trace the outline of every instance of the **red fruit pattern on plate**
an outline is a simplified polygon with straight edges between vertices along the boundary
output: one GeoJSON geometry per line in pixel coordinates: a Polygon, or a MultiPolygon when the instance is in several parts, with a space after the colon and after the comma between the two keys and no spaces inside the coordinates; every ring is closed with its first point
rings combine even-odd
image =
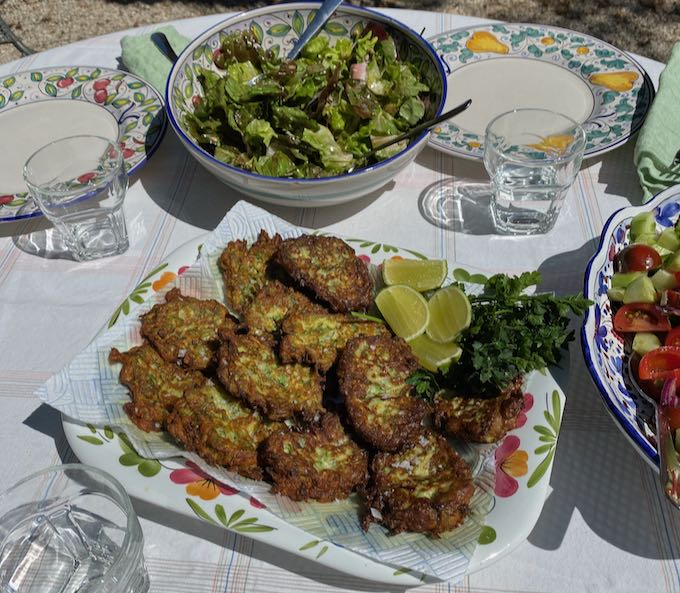
{"type": "Polygon", "coordinates": [[[60,88],[66,88],[71,85],[73,84],[74,80],[72,77],[61,78],[58,82],[57,80],[56,86],[60,88]]]}
{"type": "Polygon", "coordinates": [[[10,203],[14,200],[14,196],[12,195],[4,195],[0,196],[0,206],[2,206],[10,203]]]}
{"type": "Polygon", "coordinates": [[[99,79],[101,80],[96,80],[93,84],[93,89],[96,91],[105,90],[110,83],[110,79],[99,79]]]}
{"type": "Polygon", "coordinates": [[[135,152],[134,150],[127,148],[123,148],[122,151],[122,155],[124,159],[128,159],[134,156],[135,152]]]}
{"type": "Polygon", "coordinates": [[[108,94],[106,90],[104,89],[100,89],[95,92],[94,97],[95,102],[102,104],[107,100],[108,94]]]}
{"type": "Polygon", "coordinates": [[[202,102],[202,97],[198,95],[194,95],[192,98],[192,104],[194,107],[198,107],[202,102]]]}
{"type": "Polygon", "coordinates": [[[92,172],[88,172],[88,173],[83,174],[77,178],[77,181],[82,184],[86,184],[91,180],[96,177],[96,173],[92,172]]]}

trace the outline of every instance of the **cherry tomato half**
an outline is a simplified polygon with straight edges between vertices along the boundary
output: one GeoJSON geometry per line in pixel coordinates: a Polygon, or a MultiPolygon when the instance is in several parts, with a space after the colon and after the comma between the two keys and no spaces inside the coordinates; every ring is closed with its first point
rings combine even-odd
{"type": "Polygon", "coordinates": [[[649,352],[642,357],[638,369],[638,375],[641,380],[645,380],[665,379],[675,375],[676,379],[680,380],[680,348],[671,346],[664,346],[649,352]]]}
{"type": "Polygon", "coordinates": [[[662,301],[665,306],[676,309],[680,309],[680,290],[674,289],[668,289],[663,291],[662,296],[662,301]]]}
{"type": "Polygon", "coordinates": [[[614,329],[618,332],[622,333],[631,332],[668,332],[671,328],[669,320],[655,304],[636,303],[624,305],[616,312],[613,322],[614,329]]]}
{"type": "Polygon", "coordinates": [[[615,262],[620,272],[646,271],[651,269],[655,269],[661,266],[662,262],[661,258],[658,252],[650,246],[643,244],[634,244],[627,247],[617,254],[615,262]]]}

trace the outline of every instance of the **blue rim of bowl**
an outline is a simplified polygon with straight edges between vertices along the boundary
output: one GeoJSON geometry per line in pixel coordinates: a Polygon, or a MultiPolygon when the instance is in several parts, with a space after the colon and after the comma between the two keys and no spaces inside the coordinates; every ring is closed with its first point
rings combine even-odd
{"type": "MultiPolygon", "coordinates": [[[[614,406],[603,383],[599,378],[594,367],[593,358],[587,335],[587,326],[594,311],[594,307],[590,306],[586,312],[581,329],[581,343],[584,360],[591,377],[597,388],[609,412],[614,418],[618,426],[630,440],[641,455],[650,465],[658,470],[659,466],[659,458],[658,451],[637,431],[633,429],[628,418],[624,417],[620,411],[614,406]]],[[[589,261],[585,270],[583,292],[584,297],[590,299],[594,296],[589,288],[594,284],[590,283],[592,268],[595,262],[602,253],[605,243],[611,235],[611,229],[615,219],[618,219],[623,212],[629,212],[633,215],[640,212],[653,211],[661,203],[670,196],[674,194],[680,194],[680,184],[669,187],[654,195],[650,201],[640,206],[630,206],[619,209],[610,216],[604,225],[596,251],[589,261]]]]}
{"type": "MultiPolygon", "coordinates": [[[[166,103],[163,94],[145,79],[136,74],[115,68],[111,68],[103,66],[83,65],[76,66],[79,68],[89,68],[106,70],[121,73],[135,78],[147,85],[155,94],[160,102],[161,106],[158,112],[161,116],[162,120],[161,127],[156,140],[145,154],[145,158],[127,171],[128,178],[139,171],[143,167],[147,164],[149,160],[159,147],[165,135],[167,128],[169,111],[166,107],[166,103]]],[[[14,222],[40,217],[44,217],[43,212],[39,209],[31,214],[18,215],[11,219],[0,219],[0,224],[10,224],[14,222]]],[[[16,75],[49,69],[69,68],[73,66],[47,66],[43,68],[34,68],[14,73],[16,75]]],[[[120,129],[119,135],[116,139],[116,142],[120,136],[120,129]]]]}
{"type": "MultiPolygon", "coordinates": [[[[216,33],[229,24],[242,20],[246,14],[257,16],[270,12],[272,8],[289,9],[302,8],[317,9],[321,6],[321,2],[293,2],[274,5],[243,12],[228,18],[208,28],[193,39],[182,51],[173,65],[166,81],[165,96],[166,112],[172,128],[189,148],[197,154],[208,159],[213,164],[253,178],[274,183],[288,183],[292,181],[299,183],[329,183],[342,178],[356,177],[388,165],[427,138],[430,132],[426,130],[413,140],[406,148],[394,155],[369,167],[362,168],[352,173],[319,178],[298,178],[265,176],[235,167],[217,159],[199,146],[181,127],[175,117],[169,95],[172,81],[187,55],[194,50],[196,46],[205,41],[204,37],[216,33]]],[[[403,23],[391,17],[363,7],[343,4],[337,10],[347,10],[351,12],[363,14],[409,33],[422,44],[424,48],[430,55],[440,74],[442,83],[442,96],[434,117],[440,116],[444,108],[448,89],[448,84],[443,62],[429,41],[403,23]]]]}

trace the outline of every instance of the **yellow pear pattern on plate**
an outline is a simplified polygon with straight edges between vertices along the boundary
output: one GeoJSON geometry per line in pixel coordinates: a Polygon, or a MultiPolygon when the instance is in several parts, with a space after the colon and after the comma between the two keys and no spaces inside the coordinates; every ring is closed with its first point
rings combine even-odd
{"type": "Polygon", "coordinates": [[[613,91],[622,92],[630,91],[633,87],[634,83],[639,77],[638,72],[622,71],[621,72],[599,73],[591,75],[590,80],[593,84],[606,87],[613,91]]]}
{"type": "Polygon", "coordinates": [[[539,143],[531,144],[529,146],[537,150],[551,154],[561,155],[565,153],[574,139],[573,135],[566,134],[552,135],[541,138],[539,143]]]}
{"type": "Polygon", "coordinates": [[[506,54],[509,52],[509,47],[498,40],[496,36],[487,31],[475,31],[465,45],[471,51],[477,53],[482,53],[487,52],[491,53],[506,54]]]}

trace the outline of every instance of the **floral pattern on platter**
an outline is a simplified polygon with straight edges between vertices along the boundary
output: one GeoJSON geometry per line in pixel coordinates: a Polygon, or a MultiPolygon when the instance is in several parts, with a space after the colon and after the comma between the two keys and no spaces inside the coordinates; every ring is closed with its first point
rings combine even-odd
{"type": "MultiPolygon", "coordinates": [[[[566,69],[580,78],[590,87],[594,100],[593,113],[583,125],[587,135],[586,156],[603,151],[629,137],[639,129],[654,96],[654,90],[644,70],[627,54],[606,43],[589,36],[564,29],[535,25],[501,23],[449,31],[430,40],[455,77],[455,71],[471,63],[494,58],[526,58],[544,61],[566,69]]],[[[482,158],[484,153],[483,137],[468,130],[462,129],[452,122],[446,122],[434,129],[430,142],[467,157],[482,158]]]]}
{"type": "Polygon", "coordinates": [[[607,294],[614,269],[614,257],[630,243],[629,233],[630,223],[635,214],[650,210],[654,212],[658,231],[671,227],[676,221],[680,212],[680,186],[675,186],[659,194],[644,206],[627,208],[614,214],[603,230],[600,245],[586,272],[585,295],[594,302],[587,313],[583,325],[581,335],[584,358],[591,374],[611,414],[628,436],[645,459],[654,466],[659,465],[654,417],[654,411],[650,404],[637,396],[627,376],[625,365],[624,341],[613,328],[613,310],[607,294]]]}
{"type": "MultiPolygon", "coordinates": [[[[317,11],[313,9],[286,10],[285,7],[263,15],[256,16],[247,25],[265,49],[279,56],[287,54],[315,16],[317,11]]],[[[200,66],[222,73],[213,63],[213,55],[220,47],[223,39],[230,33],[240,30],[245,26],[241,21],[230,26],[226,23],[224,28],[207,39],[205,43],[194,49],[191,58],[191,64],[185,65],[183,70],[178,73],[169,98],[177,114],[194,111],[193,97],[201,92],[197,76],[200,66]]],[[[436,66],[414,42],[398,31],[391,30],[401,59],[412,63],[416,66],[435,95],[441,97],[441,81],[436,66]]],[[[322,28],[319,34],[328,36],[332,45],[336,39],[359,33],[371,20],[364,10],[362,14],[345,13],[340,8],[322,28]]]]}
{"type": "MultiPolygon", "coordinates": [[[[118,126],[118,141],[121,148],[126,169],[129,175],[143,164],[156,148],[162,138],[166,125],[166,120],[162,98],[153,87],[131,74],[106,68],[81,66],[77,67],[55,67],[21,72],[0,78],[0,115],[11,109],[39,101],[54,100],[77,100],[101,106],[115,118],[118,126]]],[[[39,216],[40,212],[26,192],[14,193],[4,193],[0,185],[0,222],[39,216]]]]}

